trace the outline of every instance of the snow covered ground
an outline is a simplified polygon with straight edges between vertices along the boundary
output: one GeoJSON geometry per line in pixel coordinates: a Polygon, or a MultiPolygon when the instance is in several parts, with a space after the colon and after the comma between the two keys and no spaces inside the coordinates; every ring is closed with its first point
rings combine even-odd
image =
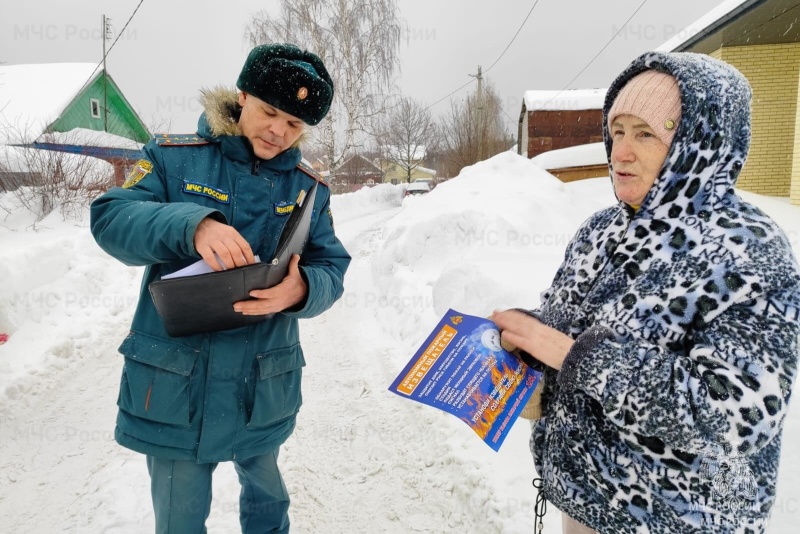
{"type": "MultiPolygon", "coordinates": [[[[533,532],[533,468],[528,448],[529,425],[518,420],[499,454],[492,451],[456,418],[391,394],[386,388],[448,307],[470,314],[488,314],[495,308],[537,305],[539,292],[550,282],[569,238],[588,214],[615,201],[607,178],[563,184],[524,158],[507,152],[464,170],[459,178],[440,184],[429,194],[402,200],[400,188],[385,185],[333,198],[336,231],[353,256],[343,298],[325,315],[300,325],[306,357],[304,400],[296,432],[281,450],[280,462],[292,499],[292,531],[301,533],[454,532],[533,532]]],[[[31,217],[16,213],[0,220],[0,333],[10,333],[9,341],[0,347],[0,526],[3,532],[139,533],[152,531],[149,482],[143,457],[117,446],[112,439],[121,359],[115,350],[128,329],[142,270],[123,266],[100,251],[87,229],[88,219],[64,222],[57,213],[34,225],[31,217]]],[[[796,395],[787,422],[776,507],[768,533],[795,533],[800,519],[800,488],[788,485],[800,472],[800,409],[796,395]]],[[[223,463],[215,473],[209,532],[238,532],[238,485],[232,466],[223,463]]],[[[744,197],[771,214],[786,231],[796,249],[800,246],[800,209],[782,200],[743,193],[744,197]]],[[[545,532],[560,532],[560,516],[552,506],[545,519],[545,532]]]]}

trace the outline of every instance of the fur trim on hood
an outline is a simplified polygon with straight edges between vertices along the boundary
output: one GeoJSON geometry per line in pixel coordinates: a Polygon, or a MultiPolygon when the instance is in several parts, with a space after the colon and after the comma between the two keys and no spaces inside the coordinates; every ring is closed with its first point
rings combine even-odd
{"type": "Polygon", "coordinates": [[[243,133],[238,123],[241,112],[241,107],[238,101],[238,92],[234,89],[222,86],[215,86],[215,87],[201,89],[201,101],[203,105],[208,123],[214,136],[241,136],[243,133]]]}

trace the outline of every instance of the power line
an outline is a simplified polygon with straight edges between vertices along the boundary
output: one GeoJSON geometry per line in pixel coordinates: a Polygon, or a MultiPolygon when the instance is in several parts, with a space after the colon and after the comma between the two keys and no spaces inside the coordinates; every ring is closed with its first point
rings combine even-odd
{"type": "Polygon", "coordinates": [[[497,64],[507,51],[510,47],[523,28],[525,24],[535,8],[539,1],[540,0],[536,0],[525,18],[517,31],[507,46],[500,55],[491,66],[486,69],[484,73],[488,72],[491,68],[497,64]]]}
{"type": "Polygon", "coordinates": [[[566,84],[564,88],[559,91],[550,101],[554,100],[558,96],[565,90],[584,72],[588,69],[591,65],[613,41],[622,31],[647,2],[649,0],[644,0],[640,5],[612,37],[603,47],[590,61],[585,67],[566,84]]]}
{"type": "MultiPolygon", "coordinates": [[[[648,0],[644,0],[628,18],[620,28],[602,48],[595,55],[583,69],[576,74],[565,86],[548,101],[545,105],[555,99],[575,81],[582,73],[586,71],[601,54],[622,31],[642,8],[646,4],[648,0]]],[[[497,60],[488,68],[483,72],[486,72],[494,66],[502,57],[511,45],[516,37],[519,33],[535,7],[539,2],[536,0],[530,11],[512,40],[497,60]]],[[[449,97],[475,81],[473,79],[428,107],[428,109],[449,97]]],[[[508,118],[510,122],[514,125],[513,119],[506,114],[502,107],[501,110],[508,118]]]]}
{"type": "Polygon", "coordinates": [[[111,50],[119,39],[124,33],[125,30],[132,20],[141,6],[144,0],[140,0],[139,4],[137,6],[119,33],[117,37],[109,48],[106,54],[107,55],[111,50]]]}
{"type": "Polygon", "coordinates": [[[581,74],[587,70],[590,65],[594,62],[628,24],[647,2],[649,0],[644,0],[639,6],[628,18],[620,28],[612,37],[590,61],[580,72],[576,75],[560,90],[543,105],[545,106],[554,100],[572,84],[581,74]]]}
{"type": "MultiPolygon", "coordinates": [[[[513,43],[523,28],[539,1],[540,0],[536,0],[527,15],[507,46],[495,61],[484,72],[488,72],[491,68],[497,64],[513,43]]],[[[476,80],[473,79],[458,88],[429,106],[425,109],[429,109],[466,87],[476,80]]]]}
{"type": "Polygon", "coordinates": [[[143,4],[144,0],[140,0],[138,4],[118,35],[110,47],[106,51],[101,60],[81,87],[78,94],[83,90],[92,79],[94,75],[97,71],[99,67],[103,64],[106,58],[116,43],[123,34],[125,30],[132,20],[138,11],[142,4],[143,4]]]}
{"type": "Polygon", "coordinates": [[[475,82],[475,79],[472,79],[460,87],[450,93],[444,97],[438,100],[434,103],[427,107],[426,109],[429,109],[434,106],[453,95],[469,85],[475,82]]]}

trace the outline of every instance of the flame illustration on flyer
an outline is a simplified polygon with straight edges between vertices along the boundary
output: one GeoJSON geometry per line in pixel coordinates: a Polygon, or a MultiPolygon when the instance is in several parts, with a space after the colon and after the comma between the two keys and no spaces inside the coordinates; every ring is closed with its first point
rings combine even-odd
{"type": "Polygon", "coordinates": [[[498,451],[512,426],[540,381],[541,374],[525,365],[517,356],[506,351],[500,346],[500,334],[495,324],[487,319],[463,314],[450,309],[390,386],[389,390],[399,395],[436,408],[459,417],[493,450],[498,451]]]}

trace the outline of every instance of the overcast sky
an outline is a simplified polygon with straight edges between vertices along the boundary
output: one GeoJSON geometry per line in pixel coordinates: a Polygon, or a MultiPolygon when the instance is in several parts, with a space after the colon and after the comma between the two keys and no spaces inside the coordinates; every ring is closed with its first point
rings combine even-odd
{"type": "MultiPolygon", "coordinates": [[[[486,79],[494,85],[502,101],[508,129],[516,135],[516,123],[525,89],[561,89],[581,71],[641,5],[643,0],[540,0],[516,39],[497,64],[487,72],[512,39],[535,2],[531,0],[450,0],[399,0],[400,14],[405,24],[400,53],[403,66],[397,77],[401,92],[431,105],[468,81],[481,64],[486,79]]],[[[201,110],[197,98],[198,88],[220,84],[233,85],[249,48],[243,37],[246,23],[256,11],[278,12],[278,0],[224,2],[205,0],[146,0],[108,57],[108,71],[147,124],[178,133],[193,132],[201,110]]],[[[99,1],[16,0],[0,5],[0,61],[9,64],[59,62],[99,62],[103,55],[99,21],[103,13],[111,18],[116,37],[140,0],[99,1]]],[[[655,48],[722,2],[718,0],[648,0],[626,27],[581,76],[577,78],[570,88],[606,87],[637,54],[655,48]]],[[[447,111],[450,99],[463,98],[474,84],[431,108],[436,115],[447,111]]]]}

